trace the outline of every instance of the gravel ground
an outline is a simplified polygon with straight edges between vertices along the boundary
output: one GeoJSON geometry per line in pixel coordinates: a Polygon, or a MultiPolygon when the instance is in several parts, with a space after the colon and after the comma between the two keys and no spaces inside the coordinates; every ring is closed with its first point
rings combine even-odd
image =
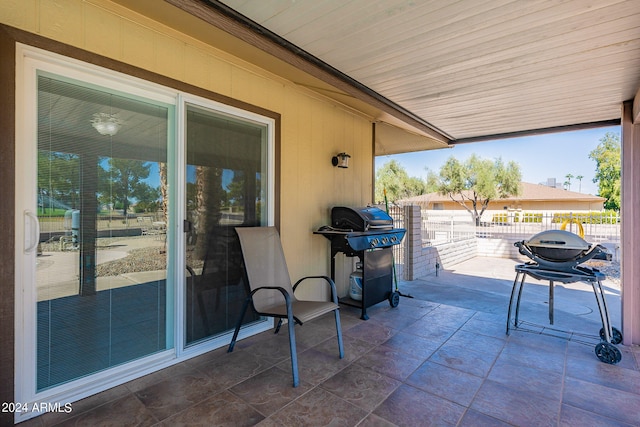
{"type": "Polygon", "coordinates": [[[116,276],[122,274],[133,272],[137,272],[163,270],[166,268],[166,250],[162,247],[148,247],[146,248],[134,249],[130,251],[126,257],[116,260],[103,263],[97,266],[97,276],[116,276]]]}
{"type": "Polygon", "coordinates": [[[596,269],[597,269],[608,277],[606,278],[618,287],[620,284],[620,263],[617,261],[603,261],[591,260],[583,264],[596,269]]]}
{"type": "MultiPolygon", "coordinates": [[[[134,272],[138,272],[164,270],[166,267],[166,250],[162,247],[149,247],[147,248],[134,249],[128,252],[128,256],[117,260],[106,262],[97,266],[97,276],[114,276],[134,272]]],[[[202,260],[193,260],[190,252],[188,250],[186,260],[188,265],[194,268],[200,268],[203,264],[202,260]]]]}
{"type": "MultiPolygon", "coordinates": [[[[97,266],[96,273],[97,277],[110,276],[114,276],[134,272],[138,272],[162,270],[166,268],[166,250],[164,246],[160,245],[152,246],[134,249],[130,249],[126,257],[115,260],[102,263],[97,266]]],[[[123,246],[113,243],[126,241],[121,237],[119,238],[102,238],[98,240],[97,249],[100,251],[117,250],[121,250],[123,246]]],[[[40,244],[43,252],[60,252],[60,246],[58,241],[53,241],[40,244]]],[[[132,239],[138,239],[138,237],[129,237],[125,240],[132,239]]]]}
{"type": "MultiPolygon", "coordinates": [[[[97,277],[115,276],[135,272],[155,271],[166,269],[166,250],[164,245],[156,245],[146,247],[130,249],[127,256],[119,259],[102,263],[97,266],[96,273],[97,277]]],[[[117,250],[122,250],[121,242],[126,241],[122,238],[99,238],[97,249],[100,251],[117,250]]],[[[41,248],[43,252],[60,252],[59,241],[41,243],[41,248]]],[[[190,251],[187,251],[187,264],[194,268],[202,267],[202,261],[194,260],[190,251]]],[[[127,239],[137,239],[140,237],[128,237],[127,239]]]]}

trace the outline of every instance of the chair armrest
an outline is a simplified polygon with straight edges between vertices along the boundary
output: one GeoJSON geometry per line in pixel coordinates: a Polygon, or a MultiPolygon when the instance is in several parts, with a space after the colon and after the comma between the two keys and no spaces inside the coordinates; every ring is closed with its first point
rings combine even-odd
{"type": "Polygon", "coordinates": [[[287,309],[288,313],[291,310],[292,306],[291,300],[291,296],[289,294],[284,288],[276,286],[263,286],[265,287],[260,287],[255,289],[251,291],[247,298],[252,299],[254,295],[258,292],[262,290],[277,290],[283,295],[287,309]]]}
{"type": "Polygon", "coordinates": [[[250,298],[259,291],[264,290],[277,290],[282,293],[283,296],[285,300],[285,302],[289,302],[290,300],[290,296],[288,292],[283,288],[278,286],[263,286],[252,290],[248,296],[250,298]]]}
{"type": "MultiPolygon", "coordinates": [[[[284,296],[287,315],[287,319],[289,326],[290,338],[291,354],[295,354],[295,339],[291,340],[293,336],[293,326],[296,321],[301,324],[293,315],[293,309],[290,295],[284,288],[276,286],[264,286],[252,290],[245,300],[241,313],[242,313],[239,319],[231,342],[228,351],[229,353],[233,351],[234,345],[239,332],[244,315],[249,304],[252,300],[254,295],[258,292],[264,290],[277,290],[284,296]]],[[[275,317],[274,314],[258,312],[261,315],[271,316],[275,317]]],[[[281,315],[277,315],[277,317],[282,317],[281,315]]]]}
{"type": "MultiPolygon", "coordinates": [[[[292,303],[290,294],[282,287],[274,286],[263,286],[255,289],[251,291],[247,298],[247,301],[252,300],[254,295],[258,292],[262,290],[278,290],[284,297],[287,314],[288,321],[293,322],[294,320],[301,324],[293,315],[292,303]]],[[[268,313],[264,312],[258,312],[259,314],[268,316],[273,314],[268,313]]]]}
{"type": "Polygon", "coordinates": [[[331,293],[331,298],[334,303],[338,304],[337,292],[335,283],[330,277],[322,275],[317,276],[307,276],[300,279],[293,285],[293,289],[294,293],[299,284],[307,279],[323,279],[327,282],[330,287],[331,293]]]}

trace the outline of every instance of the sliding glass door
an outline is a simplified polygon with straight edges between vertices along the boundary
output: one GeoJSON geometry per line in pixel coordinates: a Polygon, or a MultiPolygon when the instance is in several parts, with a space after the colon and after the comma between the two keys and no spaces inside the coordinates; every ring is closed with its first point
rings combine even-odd
{"type": "MultiPolygon", "coordinates": [[[[267,142],[268,128],[265,124],[223,114],[207,108],[186,104],[186,139],[187,145],[186,166],[186,212],[189,225],[186,246],[187,273],[186,304],[186,344],[190,345],[203,339],[214,337],[233,329],[238,319],[238,314],[247,295],[240,247],[235,227],[265,225],[267,218],[267,142]]],[[[244,319],[245,323],[255,322],[261,318],[250,312],[244,319]]]]}
{"type": "MultiPolygon", "coordinates": [[[[236,227],[273,224],[273,119],[87,65],[67,64],[63,58],[23,48],[17,107],[16,235],[21,237],[16,244],[16,399],[22,402],[57,401],[80,398],[228,343],[247,293],[236,227]]],[[[244,335],[260,332],[272,325],[265,319],[250,313],[243,319],[244,335]]]]}
{"type": "Polygon", "coordinates": [[[168,294],[166,225],[168,221],[167,167],[168,125],[173,107],[43,73],[37,76],[37,214],[40,230],[36,267],[37,319],[37,390],[45,389],[170,348],[173,320],[167,318],[167,304],[172,303],[172,296],[168,294]]]}

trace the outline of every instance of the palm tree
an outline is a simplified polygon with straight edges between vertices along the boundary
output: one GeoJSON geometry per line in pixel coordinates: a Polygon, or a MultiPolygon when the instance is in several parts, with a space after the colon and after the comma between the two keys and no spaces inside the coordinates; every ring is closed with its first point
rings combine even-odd
{"type": "Polygon", "coordinates": [[[579,175],[575,177],[577,178],[575,179],[579,180],[579,192],[581,192],[581,181],[584,177],[585,176],[579,175]]]}
{"type": "Polygon", "coordinates": [[[567,182],[564,184],[567,184],[567,190],[569,190],[570,192],[571,186],[571,180],[574,176],[571,174],[567,174],[565,177],[567,178],[567,182]]]}
{"type": "MultiPolygon", "coordinates": [[[[162,220],[167,228],[168,226],[168,202],[167,167],[167,162],[160,162],[159,166],[160,182],[161,204],[162,216],[162,220]]],[[[165,248],[167,243],[167,242],[165,237],[164,242],[165,248]]]]}

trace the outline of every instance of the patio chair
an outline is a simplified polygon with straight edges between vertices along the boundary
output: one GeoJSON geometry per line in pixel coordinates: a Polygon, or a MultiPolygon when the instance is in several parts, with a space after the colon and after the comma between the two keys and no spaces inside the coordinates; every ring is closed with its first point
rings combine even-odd
{"type": "Polygon", "coordinates": [[[287,320],[293,380],[293,387],[297,387],[299,382],[295,336],[294,327],[296,322],[300,325],[308,321],[333,311],[335,316],[339,354],[340,359],[344,358],[344,353],[336,288],[332,279],[326,276],[306,276],[299,280],[292,286],[278,232],[274,227],[236,227],[240,241],[250,292],[242,308],[228,351],[232,352],[246,311],[250,303],[257,314],[280,319],[274,333],[278,333],[283,319],[287,320]],[[306,279],[323,279],[329,285],[331,292],[331,301],[310,301],[297,299],[294,293],[297,287],[306,279]]]}

